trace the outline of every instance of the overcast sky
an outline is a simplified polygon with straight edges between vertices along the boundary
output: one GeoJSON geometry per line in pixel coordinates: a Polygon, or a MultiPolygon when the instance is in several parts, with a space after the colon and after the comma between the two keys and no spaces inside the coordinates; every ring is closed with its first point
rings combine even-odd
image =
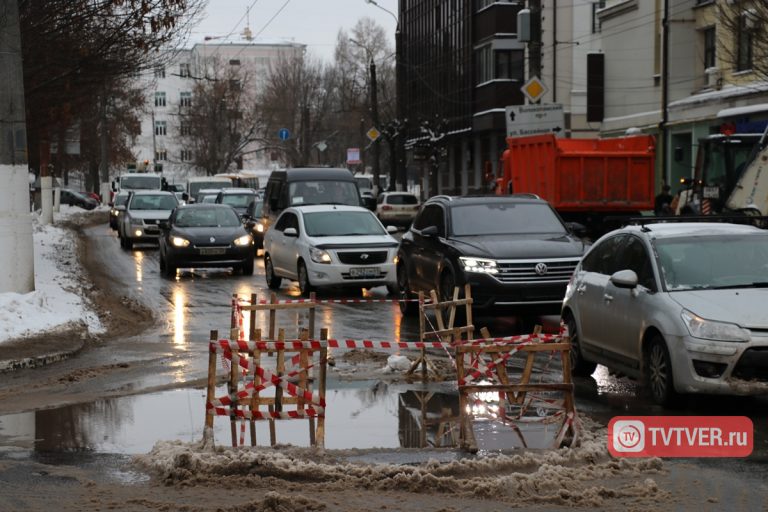
{"type": "MultiPolygon", "coordinates": [[[[232,34],[228,39],[216,40],[237,42],[243,30],[250,20],[250,28],[256,41],[282,39],[306,44],[311,53],[326,60],[332,59],[338,30],[342,28],[350,30],[359,18],[368,16],[374,19],[385,28],[390,37],[390,43],[394,49],[395,17],[383,10],[362,0],[209,0],[205,18],[200,21],[191,35],[191,43],[203,42],[205,36],[222,37],[232,34]],[[250,6],[250,16],[245,15],[250,6]]],[[[377,0],[378,4],[397,15],[397,0],[377,0]]]]}

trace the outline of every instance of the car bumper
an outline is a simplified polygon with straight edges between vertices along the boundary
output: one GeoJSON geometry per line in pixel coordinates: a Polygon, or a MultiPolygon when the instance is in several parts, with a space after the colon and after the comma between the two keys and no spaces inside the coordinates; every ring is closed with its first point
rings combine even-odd
{"type": "Polygon", "coordinates": [[[386,263],[369,266],[363,266],[339,264],[312,264],[306,266],[312,286],[329,287],[371,287],[384,285],[397,286],[395,263],[386,263]],[[354,271],[351,269],[372,269],[354,271]],[[360,275],[351,275],[356,272],[360,275]],[[373,272],[374,268],[378,272],[373,272]]]}
{"type": "Polygon", "coordinates": [[[415,217],[415,213],[408,212],[400,213],[389,213],[391,212],[383,213],[379,212],[378,216],[381,222],[386,225],[386,223],[401,224],[409,224],[413,221],[415,217]]]}
{"type": "Polygon", "coordinates": [[[246,246],[244,247],[233,247],[225,248],[223,253],[219,254],[204,254],[203,249],[211,249],[209,248],[174,248],[167,251],[167,258],[175,267],[231,267],[245,264],[254,259],[255,253],[255,246],[246,246]]]}
{"type": "Polygon", "coordinates": [[[560,314],[568,281],[532,282],[518,282],[504,283],[489,275],[484,274],[466,273],[465,278],[471,287],[474,308],[479,309],[502,308],[508,308],[527,314],[560,314]]]}
{"type": "Polygon", "coordinates": [[[667,337],[673,368],[676,391],[683,393],[704,393],[738,395],[753,395],[768,394],[768,337],[753,336],[750,342],[721,342],[695,339],[689,336],[667,337]]]}
{"type": "Polygon", "coordinates": [[[130,240],[135,243],[157,243],[161,232],[157,226],[137,226],[131,225],[127,234],[130,240]]]}

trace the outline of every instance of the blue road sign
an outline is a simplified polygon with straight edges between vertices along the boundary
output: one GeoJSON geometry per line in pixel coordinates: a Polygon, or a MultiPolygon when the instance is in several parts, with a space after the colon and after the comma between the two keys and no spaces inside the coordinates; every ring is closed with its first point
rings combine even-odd
{"type": "Polygon", "coordinates": [[[281,141],[285,141],[289,139],[290,137],[290,131],[286,128],[281,128],[278,133],[279,138],[281,141]]]}

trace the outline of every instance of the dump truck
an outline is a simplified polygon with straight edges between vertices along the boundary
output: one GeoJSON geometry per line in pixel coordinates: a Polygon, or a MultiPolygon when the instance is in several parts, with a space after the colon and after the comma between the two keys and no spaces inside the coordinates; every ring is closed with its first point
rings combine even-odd
{"type": "Polygon", "coordinates": [[[558,138],[553,134],[538,135],[506,138],[507,147],[502,156],[502,173],[496,184],[496,194],[521,193],[532,193],[548,201],[566,221],[582,224],[590,235],[597,236],[620,225],[617,219],[640,215],[642,211],[653,210],[655,195],[655,139],[649,135],[637,135],[609,138],[573,139],[558,138]]]}

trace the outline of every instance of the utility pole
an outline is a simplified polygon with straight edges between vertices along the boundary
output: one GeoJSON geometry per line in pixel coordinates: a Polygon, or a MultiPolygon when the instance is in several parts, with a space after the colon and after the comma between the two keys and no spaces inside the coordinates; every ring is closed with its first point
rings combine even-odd
{"type": "Polygon", "coordinates": [[[0,74],[0,179],[4,180],[0,191],[0,292],[28,293],[35,290],[34,273],[34,257],[32,223],[29,213],[29,171],[27,163],[27,151],[25,109],[18,0],[0,0],[0,74]]]}
{"type": "Polygon", "coordinates": [[[529,50],[529,59],[530,73],[531,77],[535,76],[541,79],[542,71],[542,30],[541,15],[542,11],[541,4],[541,0],[529,0],[529,7],[531,14],[531,20],[529,50]]]}
{"type": "MultiPolygon", "coordinates": [[[[380,130],[379,123],[378,109],[377,92],[377,88],[376,65],[371,55],[370,64],[370,99],[371,117],[373,125],[376,130],[380,130]]],[[[377,195],[380,191],[379,179],[380,169],[380,149],[379,140],[378,138],[372,142],[373,146],[373,177],[374,189],[377,195]]]]}
{"type": "MultiPolygon", "coordinates": [[[[108,151],[109,147],[108,140],[107,115],[107,88],[105,84],[100,100],[99,117],[100,153],[99,170],[99,174],[101,185],[99,189],[101,194],[103,204],[109,203],[109,195],[110,189],[104,185],[109,184],[109,156],[108,151]]],[[[155,143],[154,109],[152,115],[152,124],[151,128],[153,136],[153,148],[155,143]]]]}

